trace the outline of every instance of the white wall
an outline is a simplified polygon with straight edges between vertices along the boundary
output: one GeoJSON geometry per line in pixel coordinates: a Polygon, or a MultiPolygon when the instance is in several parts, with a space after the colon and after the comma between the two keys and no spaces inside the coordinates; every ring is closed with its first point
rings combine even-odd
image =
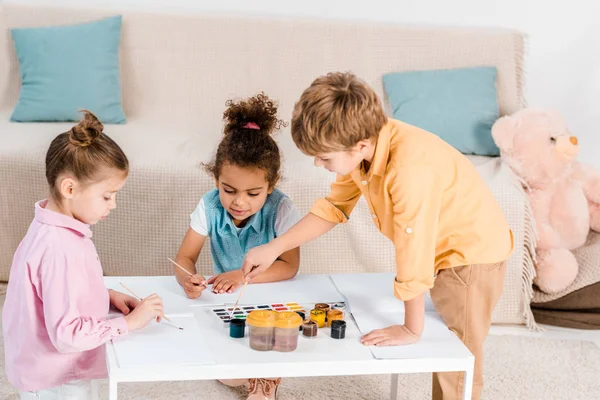
{"type": "Polygon", "coordinates": [[[241,14],[312,16],[337,19],[367,20],[454,25],[470,25],[499,26],[518,29],[529,35],[529,51],[526,62],[526,96],[530,107],[555,108],[563,112],[572,131],[581,139],[581,160],[591,162],[600,170],[600,52],[600,2],[593,0],[554,0],[554,4],[547,0],[330,0],[114,0],[10,0],[30,3],[45,4],[84,5],[134,9],[153,10],[219,12],[233,12],[241,14]]]}

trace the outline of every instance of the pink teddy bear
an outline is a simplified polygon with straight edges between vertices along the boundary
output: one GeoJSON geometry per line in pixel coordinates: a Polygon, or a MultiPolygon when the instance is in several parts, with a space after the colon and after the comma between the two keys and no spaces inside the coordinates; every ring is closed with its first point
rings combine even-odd
{"type": "Polygon", "coordinates": [[[521,179],[525,183],[537,228],[538,238],[536,250],[537,259],[535,283],[541,291],[548,293],[557,293],[568,287],[574,280],[578,272],[578,262],[571,251],[585,245],[590,228],[600,233],[600,174],[591,167],[576,161],[579,148],[577,138],[570,133],[563,118],[558,112],[530,109],[522,109],[513,115],[502,117],[496,121],[492,129],[492,135],[501,152],[502,158],[521,179]]]}

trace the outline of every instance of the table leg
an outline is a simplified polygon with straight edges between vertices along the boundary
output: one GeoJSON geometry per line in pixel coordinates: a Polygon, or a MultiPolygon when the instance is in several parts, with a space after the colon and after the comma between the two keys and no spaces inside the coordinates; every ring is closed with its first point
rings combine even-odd
{"type": "Polygon", "coordinates": [[[472,398],[472,394],[474,375],[474,367],[473,362],[465,372],[464,381],[463,396],[463,400],[471,400],[472,398]]]}
{"type": "Polygon", "coordinates": [[[117,388],[118,383],[115,379],[111,379],[109,376],[109,400],[117,400],[118,390],[118,386],[117,388]]]}
{"type": "Polygon", "coordinates": [[[392,374],[391,377],[391,387],[390,400],[397,400],[398,384],[398,374],[392,374]]]}
{"type": "Polygon", "coordinates": [[[95,379],[91,381],[91,392],[92,390],[91,397],[92,395],[91,399],[94,400],[98,400],[99,398],[99,384],[98,380],[95,379]]]}

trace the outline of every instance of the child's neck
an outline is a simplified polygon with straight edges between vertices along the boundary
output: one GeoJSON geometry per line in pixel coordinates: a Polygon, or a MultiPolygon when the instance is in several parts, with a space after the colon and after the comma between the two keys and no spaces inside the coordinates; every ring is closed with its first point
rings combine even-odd
{"type": "Polygon", "coordinates": [[[245,218],[247,219],[240,221],[241,220],[237,220],[230,215],[231,218],[234,224],[237,228],[241,228],[245,227],[247,223],[251,217],[245,218]]]}
{"type": "Polygon", "coordinates": [[[363,165],[363,169],[367,172],[368,172],[370,168],[375,154],[377,143],[378,142],[375,142],[367,147],[365,150],[365,156],[362,163],[363,165]]]}
{"type": "Polygon", "coordinates": [[[45,207],[45,209],[61,214],[74,218],[71,212],[61,205],[57,203],[54,199],[50,198],[49,198],[45,207]]]}

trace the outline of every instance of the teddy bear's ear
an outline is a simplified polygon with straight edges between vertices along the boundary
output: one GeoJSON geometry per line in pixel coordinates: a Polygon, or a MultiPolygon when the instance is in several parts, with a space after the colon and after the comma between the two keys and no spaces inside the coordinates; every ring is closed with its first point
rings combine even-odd
{"type": "Polygon", "coordinates": [[[492,136],[497,146],[503,151],[508,151],[512,150],[514,142],[514,137],[517,131],[516,129],[518,124],[518,118],[511,116],[503,116],[496,121],[492,127],[492,136]]]}

